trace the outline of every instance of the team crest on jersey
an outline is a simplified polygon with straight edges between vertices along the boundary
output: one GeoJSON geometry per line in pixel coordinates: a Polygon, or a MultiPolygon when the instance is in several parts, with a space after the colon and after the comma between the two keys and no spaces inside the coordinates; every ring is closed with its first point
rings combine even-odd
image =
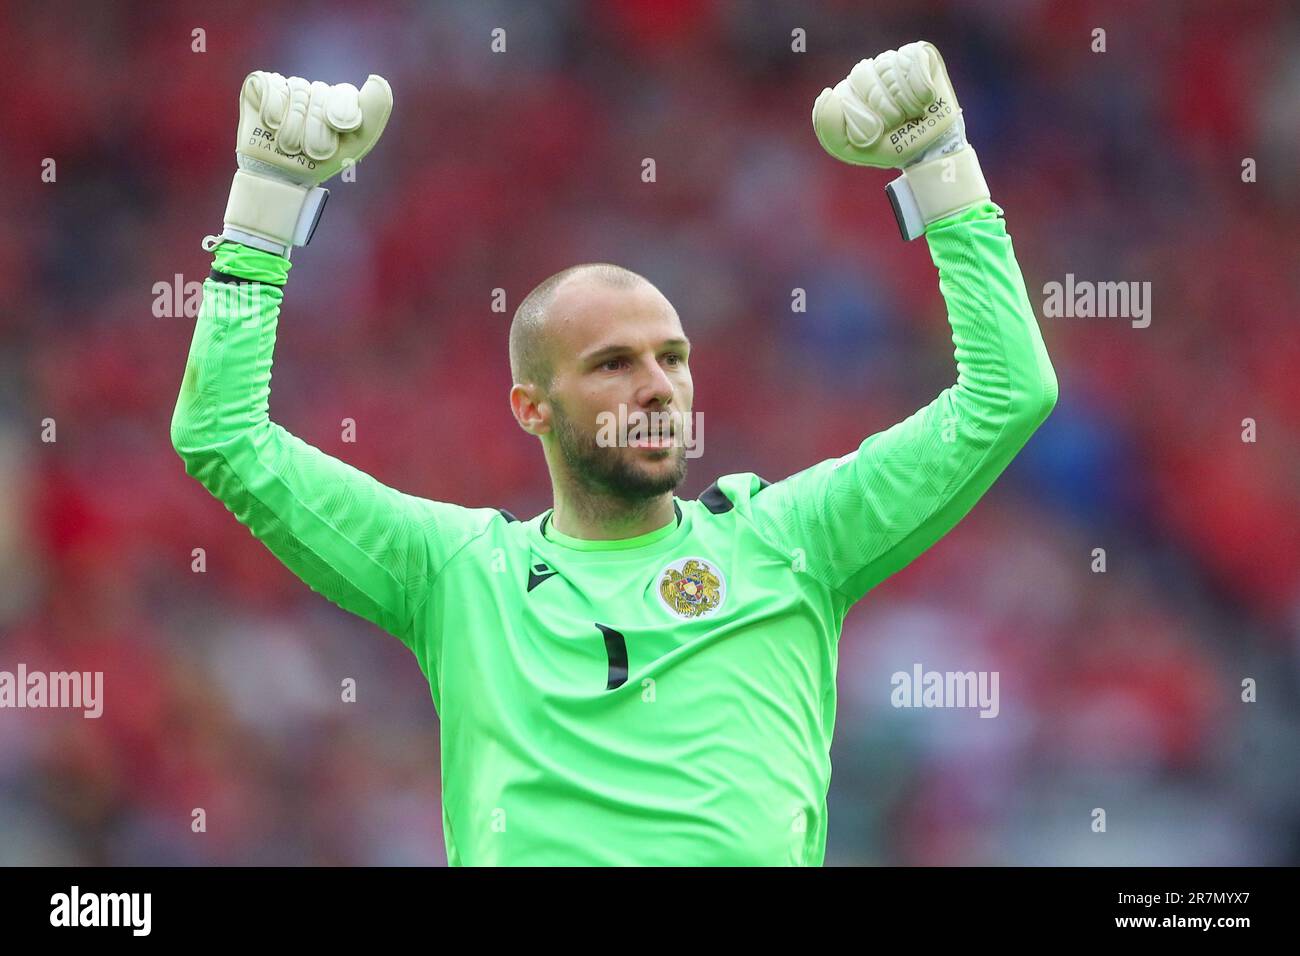
{"type": "Polygon", "coordinates": [[[681,618],[696,618],[709,614],[718,608],[725,598],[726,586],[722,573],[702,558],[685,558],[668,565],[661,573],[658,585],[658,594],[666,608],[681,618]]]}

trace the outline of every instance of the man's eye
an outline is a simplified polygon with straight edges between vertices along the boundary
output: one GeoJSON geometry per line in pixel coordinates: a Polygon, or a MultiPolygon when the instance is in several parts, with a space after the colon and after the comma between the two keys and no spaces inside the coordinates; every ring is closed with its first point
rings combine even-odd
{"type": "Polygon", "coordinates": [[[622,367],[625,360],[621,358],[613,358],[602,363],[601,368],[610,371],[615,371],[622,367]]]}
{"type": "Polygon", "coordinates": [[[671,363],[669,364],[678,365],[684,363],[684,357],[678,353],[668,353],[664,358],[671,363]]]}

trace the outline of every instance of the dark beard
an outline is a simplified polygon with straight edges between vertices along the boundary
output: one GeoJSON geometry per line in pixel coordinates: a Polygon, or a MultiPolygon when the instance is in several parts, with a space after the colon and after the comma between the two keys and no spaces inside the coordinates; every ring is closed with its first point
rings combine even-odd
{"type": "Polygon", "coordinates": [[[672,491],[685,479],[688,464],[684,448],[678,445],[670,449],[669,454],[677,456],[675,469],[661,475],[647,474],[630,462],[620,449],[598,445],[595,433],[584,434],[579,431],[558,403],[552,399],[553,423],[560,451],[575,481],[590,494],[608,496],[630,503],[638,503],[672,491]]]}

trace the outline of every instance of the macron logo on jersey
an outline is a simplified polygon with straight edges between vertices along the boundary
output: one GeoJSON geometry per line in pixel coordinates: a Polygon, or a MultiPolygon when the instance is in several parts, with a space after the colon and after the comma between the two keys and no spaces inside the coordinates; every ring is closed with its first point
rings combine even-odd
{"type": "Polygon", "coordinates": [[[550,569],[548,565],[544,563],[537,563],[530,570],[527,587],[527,592],[530,592],[541,583],[551,577],[555,576],[558,572],[550,569]]]}

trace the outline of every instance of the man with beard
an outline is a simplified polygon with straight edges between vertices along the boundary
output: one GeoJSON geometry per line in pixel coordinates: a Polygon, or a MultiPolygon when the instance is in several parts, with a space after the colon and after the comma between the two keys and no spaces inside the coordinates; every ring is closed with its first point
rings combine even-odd
{"type": "Polygon", "coordinates": [[[553,486],[555,528],[580,538],[629,538],[663,526],[674,516],[672,492],[685,477],[693,387],[688,365],[689,344],[673,306],[644,278],[618,266],[602,263],[571,267],[543,282],[520,304],[511,327],[512,408],[522,428],[541,437],[553,486]],[[597,424],[626,423],[609,441],[610,428],[597,429],[597,424]]]}
{"type": "Polygon", "coordinates": [[[684,476],[693,400],[689,343],[674,308],[650,281],[604,262],[571,268],[543,282],[521,303],[510,331],[511,407],[519,426],[540,440],[552,481],[554,506],[531,519],[404,495],[293,437],[267,417],[271,355],[291,246],[306,241],[320,212],[319,183],[375,145],[392,103],[387,84],[375,76],[360,90],[259,73],[248,78],[241,101],[240,164],[204,298],[172,426],[172,441],[191,473],[311,588],[398,637],[417,656],[441,722],[444,836],[452,865],[819,865],[824,861],[838,637],[852,604],[935,542],[969,511],[1051,411],[1058,388],[997,206],[991,202],[938,51],[920,42],[860,63],[843,83],[819,96],[812,119],[820,143],[842,161],[904,170],[888,188],[905,237],[925,235],[948,307],[958,367],[957,382],[913,415],[847,452],[772,484],[751,473],[725,475],[694,501],[673,494],[684,476]]]}

